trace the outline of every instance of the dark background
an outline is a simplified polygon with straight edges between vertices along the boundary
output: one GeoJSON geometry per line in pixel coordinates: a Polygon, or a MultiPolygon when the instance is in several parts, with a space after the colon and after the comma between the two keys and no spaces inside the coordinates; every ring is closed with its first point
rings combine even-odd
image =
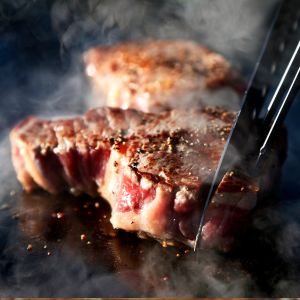
{"type": "Polygon", "coordinates": [[[191,255],[186,257],[182,251],[182,259],[178,262],[175,249],[163,249],[157,243],[137,241],[134,237],[122,235],[117,238],[107,238],[102,227],[96,230],[97,218],[104,219],[103,214],[92,208],[91,199],[85,198],[77,200],[67,195],[63,200],[40,194],[28,197],[23,195],[17,182],[10,163],[8,131],[14,124],[29,114],[50,115],[62,115],[83,113],[91,104],[88,83],[84,75],[81,57],[85,49],[96,44],[111,44],[125,40],[139,40],[149,37],[194,39],[222,53],[249,78],[274,11],[277,1],[240,0],[142,1],[12,1],[0,0],[0,190],[0,296],[50,297],[151,296],[203,296],[252,297],[265,296],[294,297],[299,295],[300,205],[300,136],[300,107],[299,96],[285,121],[288,132],[288,155],[282,171],[281,183],[273,204],[258,210],[254,214],[249,235],[242,237],[243,246],[240,252],[226,255],[211,251],[203,252],[200,261],[191,255]],[[93,242],[92,250],[78,240],[81,232],[88,232],[93,242]],[[50,215],[60,210],[64,211],[68,219],[64,224],[50,215]],[[92,216],[76,212],[83,210],[85,204],[90,208],[92,216]],[[25,250],[28,244],[33,244],[33,251],[25,250]]]}

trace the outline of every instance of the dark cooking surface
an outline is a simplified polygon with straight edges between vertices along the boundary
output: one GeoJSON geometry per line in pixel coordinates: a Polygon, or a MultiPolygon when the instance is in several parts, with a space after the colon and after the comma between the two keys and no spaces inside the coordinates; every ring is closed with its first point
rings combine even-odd
{"type": "MultiPolygon", "coordinates": [[[[10,1],[3,1],[2,10],[8,18],[0,26],[0,168],[0,296],[57,297],[90,297],[111,296],[115,297],[154,296],[224,296],[231,297],[288,296],[292,297],[299,296],[300,262],[299,256],[300,244],[300,159],[300,140],[298,131],[299,125],[300,104],[299,97],[288,116],[286,123],[288,129],[289,153],[284,167],[279,191],[254,212],[250,227],[240,238],[240,245],[233,254],[221,254],[210,250],[201,252],[198,258],[185,249],[163,248],[156,242],[140,240],[129,234],[113,232],[109,224],[109,211],[104,204],[86,197],[74,198],[69,195],[54,197],[42,192],[28,195],[22,193],[10,163],[7,130],[26,115],[34,113],[46,115],[82,113],[88,105],[86,101],[88,88],[83,78],[80,63],[71,63],[96,34],[98,40],[109,43],[127,38],[126,34],[111,24],[108,31],[91,32],[85,45],[64,38],[64,46],[59,35],[50,27],[49,0],[46,5],[36,3],[31,7],[24,5],[21,17],[15,15],[10,1]]],[[[151,16],[157,8],[171,18],[177,17],[165,12],[176,8],[164,6],[159,0],[149,12],[151,22],[164,16],[151,16]]],[[[246,74],[253,64],[255,55],[251,52],[252,57],[243,68],[246,74]]],[[[246,51],[239,59],[242,63],[248,55],[246,51]]],[[[80,38],[84,35],[79,31],[80,38]]]]}

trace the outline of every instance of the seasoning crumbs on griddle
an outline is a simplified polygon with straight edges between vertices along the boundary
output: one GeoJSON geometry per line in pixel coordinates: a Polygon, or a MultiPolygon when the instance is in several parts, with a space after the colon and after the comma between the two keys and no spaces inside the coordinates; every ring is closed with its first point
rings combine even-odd
{"type": "Polygon", "coordinates": [[[161,245],[162,243],[162,247],[166,248],[168,245],[166,241],[162,241],[161,245]]]}
{"type": "Polygon", "coordinates": [[[63,218],[65,216],[63,212],[57,212],[56,214],[56,218],[59,219],[63,218]]]}

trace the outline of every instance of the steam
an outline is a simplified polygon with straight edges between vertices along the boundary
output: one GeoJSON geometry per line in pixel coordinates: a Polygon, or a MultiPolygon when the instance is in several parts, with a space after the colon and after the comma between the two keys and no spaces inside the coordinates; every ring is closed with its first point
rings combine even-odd
{"type": "MultiPolygon", "coordinates": [[[[1,29],[14,32],[11,36],[4,35],[8,51],[20,47],[18,51],[27,51],[27,55],[15,55],[2,62],[0,126],[0,183],[0,208],[21,196],[21,189],[16,179],[10,159],[9,130],[15,123],[30,114],[49,116],[81,114],[94,103],[84,75],[81,57],[83,52],[90,47],[97,44],[108,45],[125,40],[138,40],[148,38],[179,38],[196,40],[223,54],[241,67],[247,77],[250,73],[257,56],[266,27],[269,23],[267,18],[277,1],[267,0],[225,0],[153,1],[147,0],[43,1],[13,1],[3,0],[0,5],[1,29]],[[34,55],[26,48],[32,46],[25,38],[15,37],[15,30],[22,30],[16,25],[24,20],[30,31],[24,33],[38,41],[34,55]],[[51,24],[45,24],[39,19],[39,15],[51,24]]],[[[298,218],[300,213],[299,194],[292,195],[285,189],[281,196],[289,203],[258,210],[252,221],[253,236],[260,235],[260,244],[256,246],[257,239],[249,237],[249,248],[254,254],[242,249],[240,254],[225,255],[212,251],[201,252],[200,259],[192,255],[182,255],[177,259],[175,249],[163,249],[157,243],[150,246],[138,268],[133,264],[118,270],[118,274],[106,269],[102,270],[102,264],[93,265],[82,258],[83,253],[75,251],[62,258],[59,251],[46,258],[39,253],[40,261],[49,260],[34,267],[30,260],[23,260],[27,240],[17,235],[23,244],[15,246],[16,233],[20,229],[5,234],[10,238],[4,252],[4,259],[10,259],[13,266],[9,271],[17,277],[11,278],[13,283],[1,281],[2,295],[15,294],[33,296],[129,296],[133,295],[172,296],[240,297],[249,296],[299,296],[299,270],[300,226],[298,218]],[[145,285],[140,293],[129,288],[130,283],[128,272],[132,272],[145,282],[153,281],[155,285],[145,285]],[[270,270],[269,282],[262,280],[249,263],[244,261],[242,257],[261,263],[266,270],[270,270]],[[272,256],[276,256],[275,262],[284,273],[276,276],[277,267],[272,265],[272,256]],[[44,278],[37,279],[34,272],[42,267],[44,278]],[[76,294],[74,290],[74,282],[78,283],[76,294]]],[[[288,167],[283,174],[291,170],[299,172],[298,154],[300,145],[297,149],[290,149],[288,167]]],[[[289,182],[283,181],[289,187],[299,187],[299,179],[289,182]]],[[[129,257],[132,250],[126,242],[120,248],[128,247],[129,257]]],[[[299,136],[291,136],[294,143],[299,136]]],[[[68,254],[72,245],[66,245],[68,254]]],[[[114,252],[121,253],[116,245],[114,252]]],[[[137,258],[131,254],[131,262],[137,258]]]]}
{"type": "Polygon", "coordinates": [[[141,271],[144,277],[149,278],[156,278],[151,282],[156,287],[154,291],[149,288],[144,290],[144,295],[155,297],[195,297],[196,294],[199,297],[243,297],[248,294],[253,293],[257,287],[253,278],[243,270],[242,266],[237,261],[233,261],[213,251],[203,251],[199,253],[200,258],[190,254],[182,257],[175,257],[176,252],[163,252],[157,246],[147,255],[141,271]]]}
{"type": "Polygon", "coordinates": [[[7,202],[10,202],[10,198],[16,193],[20,191],[11,162],[10,155],[10,151],[8,135],[8,131],[4,131],[0,137],[0,159],[1,165],[0,180],[1,184],[0,195],[0,209],[6,207],[7,202]]]}
{"type": "Polygon", "coordinates": [[[269,25],[272,9],[278,1],[269,0],[263,1],[256,0],[252,1],[246,0],[237,1],[233,0],[221,1],[217,0],[165,1],[153,1],[143,0],[139,1],[129,0],[115,0],[113,6],[109,0],[103,1],[87,1],[83,3],[79,1],[56,1],[52,8],[52,17],[53,25],[60,37],[63,48],[68,50],[78,48],[84,49],[96,44],[108,45],[125,40],[141,40],[149,38],[193,39],[223,54],[237,64],[241,62],[252,66],[255,61],[265,34],[264,28],[269,25]]]}
{"type": "Polygon", "coordinates": [[[251,63],[251,58],[255,57],[261,41],[265,34],[263,28],[267,25],[268,17],[267,13],[272,5],[276,4],[277,1],[251,1],[246,0],[238,1],[233,0],[223,1],[214,0],[212,1],[207,0],[201,1],[193,0],[188,2],[184,14],[186,20],[189,26],[194,29],[202,43],[206,44],[227,56],[235,61],[240,59],[244,62],[251,63]],[[253,16],[255,16],[255,22],[253,22],[253,16]]]}

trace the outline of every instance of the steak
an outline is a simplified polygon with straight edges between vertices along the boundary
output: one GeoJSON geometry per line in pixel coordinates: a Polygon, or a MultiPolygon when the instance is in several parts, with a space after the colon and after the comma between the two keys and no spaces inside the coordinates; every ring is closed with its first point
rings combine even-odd
{"type": "MultiPolygon", "coordinates": [[[[76,195],[84,193],[94,196],[101,195],[112,206],[111,222],[114,228],[137,232],[141,236],[149,236],[159,240],[164,244],[177,242],[193,246],[200,218],[203,199],[216,168],[228,135],[236,115],[219,108],[204,108],[185,110],[173,110],[157,114],[147,113],[131,109],[125,110],[107,107],[89,110],[84,116],[65,119],[44,120],[34,117],[29,117],[20,123],[11,131],[12,157],[17,176],[25,190],[30,192],[38,188],[42,188],[52,194],[68,191],[76,195]]],[[[209,210],[203,231],[203,240],[210,246],[230,235],[247,213],[255,204],[258,187],[248,178],[231,172],[226,174],[219,186],[209,210]]]]}
{"type": "Polygon", "coordinates": [[[220,106],[234,110],[238,110],[240,106],[240,95],[244,90],[244,85],[239,75],[222,56],[194,42],[175,40],[155,40],[157,41],[134,42],[105,47],[92,48],[85,54],[86,72],[91,78],[98,103],[104,104],[114,107],[119,107],[124,109],[133,108],[147,112],[158,112],[171,109],[210,106],[220,106]]]}

